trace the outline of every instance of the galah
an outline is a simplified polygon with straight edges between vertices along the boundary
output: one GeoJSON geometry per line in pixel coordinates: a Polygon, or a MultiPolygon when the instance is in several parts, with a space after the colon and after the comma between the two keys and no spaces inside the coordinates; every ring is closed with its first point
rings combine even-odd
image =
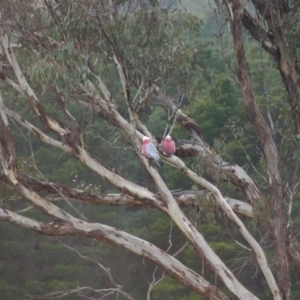
{"type": "Polygon", "coordinates": [[[149,137],[144,136],[143,138],[142,147],[143,154],[147,157],[153,159],[160,168],[162,163],[161,163],[159,154],[157,149],[153,143],[151,141],[149,137]]]}
{"type": "Polygon", "coordinates": [[[167,135],[163,141],[162,148],[164,152],[170,155],[172,155],[176,152],[176,148],[175,144],[170,135],[167,135]]]}

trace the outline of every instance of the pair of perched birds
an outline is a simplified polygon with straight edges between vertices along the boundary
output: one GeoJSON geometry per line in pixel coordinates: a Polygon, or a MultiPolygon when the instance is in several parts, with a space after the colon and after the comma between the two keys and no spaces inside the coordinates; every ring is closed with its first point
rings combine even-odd
{"type": "MultiPolygon", "coordinates": [[[[145,156],[154,160],[160,168],[161,164],[159,153],[156,147],[151,141],[149,137],[144,136],[143,138],[142,147],[142,151],[145,156]]],[[[164,139],[162,143],[162,149],[165,153],[169,155],[173,155],[175,153],[176,149],[176,148],[175,144],[170,135],[167,135],[164,139]]]]}

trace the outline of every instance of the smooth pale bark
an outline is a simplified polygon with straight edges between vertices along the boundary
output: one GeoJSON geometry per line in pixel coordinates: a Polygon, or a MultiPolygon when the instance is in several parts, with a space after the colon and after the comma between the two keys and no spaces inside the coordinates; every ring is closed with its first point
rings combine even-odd
{"type": "MultiPolygon", "coordinates": [[[[287,89],[292,97],[291,103],[291,107],[293,111],[294,121],[299,133],[299,124],[298,115],[299,89],[295,88],[295,84],[299,84],[299,78],[295,71],[296,61],[288,58],[283,52],[288,48],[282,35],[282,24],[280,18],[281,14],[284,15],[284,11],[279,13],[278,9],[282,3],[277,0],[273,2],[269,1],[270,6],[268,6],[268,1],[252,1],[261,12],[261,16],[268,16],[272,22],[270,25],[274,26],[274,33],[269,30],[262,30],[254,26],[258,24],[257,20],[253,21],[245,10],[247,1],[243,1],[242,7],[239,8],[238,13],[241,17],[244,24],[244,19],[248,18],[249,30],[253,32],[253,36],[260,40],[264,48],[274,57],[280,53],[279,67],[282,73],[287,89]],[[278,43],[278,48],[275,41],[277,35],[279,36],[278,43]],[[272,11],[269,10],[272,6],[272,11]],[[269,9],[266,12],[265,8],[269,9]]],[[[237,166],[226,163],[209,151],[201,137],[202,133],[197,124],[192,120],[188,120],[188,116],[184,116],[181,111],[176,108],[179,112],[176,115],[177,121],[188,130],[197,144],[187,150],[191,153],[197,148],[201,155],[208,155],[212,158],[216,172],[222,172],[226,174],[228,180],[241,189],[247,197],[247,200],[254,204],[257,201],[267,202],[257,186],[243,170],[237,166]]],[[[143,133],[151,136],[150,132],[135,118],[133,114],[131,120],[132,124],[128,122],[114,112],[115,107],[110,105],[111,95],[108,90],[103,92],[104,86],[99,86],[97,91],[101,90],[100,95],[96,100],[99,101],[99,114],[103,114],[104,118],[125,132],[129,137],[132,133],[139,137],[143,133]],[[132,127],[126,129],[128,125],[132,127]]],[[[77,159],[81,155],[81,160],[85,165],[89,159],[90,154],[84,155],[77,153],[78,148],[84,148],[80,138],[76,132],[71,132],[68,127],[63,127],[64,131],[57,132],[61,139],[61,143],[54,140],[48,140],[48,143],[61,147],[66,147],[63,150],[73,155],[76,150],[77,159]],[[72,139],[76,142],[71,143],[72,139]]],[[[292,260],[294,266],[299,266],[299,244],[295,240],[291,241],[287,250],[292,260]]],[[[34,103],[36,114],[42,113],[39,118],[47,117],[41,121],[49,127],[48,121],[50,123],[50,129],[54,131],[58,128],[55,119],[51,119],[41,108],[38,103],[34,103]]],[[[156,205],[160,198],[155,194],[155,199],[143,198],[141,202],[144,205],[156,205]]],[[[10,85],[14,85],[16,90],[23,93],[20,85],[15,85],[10,78],[6,77],[1,71],[1,79],[10,85]]],[[[107,167],[97,174],[114,182],[112,173],[105,177],[107,167]]],[[[42,40],[50,39],[50,37],[33,31],[33,35],[38,35],[37,44],[42,40]]],[[[131,196],[130,192],[136,190],[131,186],[132,190],[128,192],[127,199],[138,199],[140,194],[131,196]]],[[[126,96],[126,78],[124,75],[121,81],[123,87],[124,93],[126,96]]],[[[272,185],[280,184],[280,180],[274,182],[272,176],[268,176],[272,185]]],[[[89,98],[93,99],[94,93],[89,90],[90,93],[89,98]]],[[[50,44],[62,46],[53,40],[50,44]]],[[[101,163],[92,157],[92,163],[101,163]]],[[[123,190],[119,185],[122,194],[127,193],[127,190],[123,190]]],[[[232,6],[230,6],[230,16],[233,16],[232,6]]],[[[165,204],[161,202],[162,209],[165,209],[165,204]]],[[[118,201],[114,196],[110,201],[118,201]]],[[[273,224],[268,224],[268,228],[273,228],[273,224]]],[[[272,152],[273,147],[265,150],[272,152]]],[[[113,21],[113,16],[110,14],[110,21],[113,21]]],[[[231,5],[230,1],[224,1],[231,5]]],[[[33,96],[27,93],[27,97],[33,96]]],[[[281,192],[278,187],[278,194],[281,192]]],[[[32,126],[30,130],[35,130],[32,126]]],[[[276,219],[274,223],[278,224],[276,219]]],[[[173,113],[172,109],[169,114],[173,113]]],[[[45,136],[41,138],[47,139],[45,136]]],[[[273,192],[276,192],[274,188],[273,192]]],[[[33,100],[28,100],[34,102],[33,100]]]]}
{"type": "MultiPolygon", "coordinates": [[[[152,178],[161,196],[163,201],[166,205],[166,212],[178,226],[199,254],[206,259],[212,270],[214,270],[215,274],[219,276],[230,291],[238,297],[242,299],[257,299],[254,295],[249,292],[235,277],[231,271],[225,265],[219,257],[214,252],[201,234],[189,220],[188,218],[179,207],[173,196],[158,172],[150,165],[148,161],[143,155],[139,155],[144,167],[152,178]]],[[[135,130],[129,130],[128,126],[123,129],[127,134],[135,148],[140,147],[140,141],[135,133],[135,130]]],[[[127,84],[126,77],[116,56],[115,61],[117,63],[120,80],[125,91],[127,84]]],[[[133,111],[127,99],[127,106],[131,120],[131,124],[138,116],[133,111]]],[[[116,119],[118,118],[118,112],[114,111],[116,119]]]]}
{"type": "MultiPolygon", "coordinates": [[[[156,208],[160,209],[164,209],[164,204],[161,200],[161,196],[156,193],[156,201],[143,199],[143,201],[125,194],[114,193],[110,194],[100,195],[84,190],[76,189],[50,182],[43,182],[23,174],[18,173],[18,179],[23,185],[37,193],[43,192],[48,194],[47,199],[50,201],[54,201],[63,200],[61,194],[69,200],[74,201],[81,201],[95,205],[104,205],[119,206],[128,205],[152,209],[156,208]]],[[[197,206],[195,199],[205,193],[208,197],[210,194],[204,191],[200,191],[196,192],[192,191],[171,192],[180,207],[193,206],[197,206]]],[[[254,217],[252,205],[243,201],[227,197],[223,197],[233,210],[242,215],[252,218],[254,217]]],[[[10,181],[6,177],[3,171],[0,170],[0,180],[8,185],[12,186],[10,181]]]]}
{"type": "Polygon", "coordinates": [[[8,138],[7,142],[3,139],[0,140],[0,156],[4,173],[7,178],[12,184],[15,190],[32,204],[45,214],[49,216],[54,220],[53,224],[47,226],[43,226],[39,223],[29,219],[10,213],[1,208],[0,211],[0,218],[19,225],[23,223],[23,226],[45,234],[54,235],[61,230],[60,235],[65,234],[84,237],[92,237],[124,248],[133,252],[154,262],[165,269],[170,275],[196,290],[199,293],[212,299],[229,299],[197,274],[184,266],[172,257],[166,254],[161,250],[151,244],[111,227],[103,225],[85,222],[74,217],[27,188],[18,181],[15,165],[15,155],[13,147],[13,141],[10,137],[11,133],[6,113],[2,111],[1,115],[5,128],[5,137],[8,138]]]}
{"type": "MultiPolygon", "coordinates": [[[[83,148],[80,139],[67,127],[49,115],[47,113],[28,84],[18,65],[12,50],[9,46],[7,37],[3,36],[1,37],[6,53],[18,79],[21,89],[28,99],[32,107],[41,120],[53,131],[63,138],[71,150],[67,149],[70,154],[74,156],[104,179],[133,197],[137,196],[142,199],[149,195],[150,191],[130,182],[105,168],[83,148]]],[[[183,231],[183,232],[196,248],[199,253],[203,253],[212,268],[231,291],[241,299],[256,299],[256,297],[247,290],[235,277],[208,245],[202,236],[189,221],[179,208],[168,189],[164,186],[161,190],[161,196],[165,201],[165,193],[168,193],[168,199],[172,199],[171,202],[163,202],[171,207],[165,209],[183,231]]],[[[98,87],[102,93],[103,99],[99,94],[95,96],[95,90],[91,82],[88,84],[88,88],[99,104],[103,109],[110,112],[118,123],[123,132],[133,139],[137,148],[140,144],[139,137],[136,133],[135,127],[127,122],[118,112],[113,104],[108,90],[99,76],[98,78],[98,87]]],[[[54,209],[47,201],[43,206],[38,206],[44,213],[51,214],[53,213],[44,209],[44,205],[54,209]]],[[[25,193],[28,198],[28,189],[23,187],[19,191],[23,196],[25,193]]],[[[142,155],[140,157],[145,166],[148,166],[148,162],[142,155]]],[[[165,185],[155,170],[158,179],[160,182],[158,186],[165,185]]],[[[35,207],[44,201],[40,199],[39,204],[35,203],[35,207]]],[[[14,178],[10,177],[11,181],[14,178]]]]}
{"type": "Polygon", "coordinates": [[[112,184],[119,189],[123,191],[127,190],[133,196],[135,196],[139,199],[147,199],[147,201],[151,201],[156,202],[156,198],[155,194],[151,192],[147,189],[141,186],[139,186],[127,180],[106,168],[101,165],[96,158],[89,155],[86,150],[82,148],[78,145],[74,145],[82,152],[75,154],[72,147],[50,137],[43,133],[43,132],[16,113],[8,109],[0,101],[0,108],[26,128],[42,141],[52,146],[62,150],[75,156],[99,175],[110,182],[112,184]]]}
{"type": "MultiPolygon", "coordinates": [[[[172,217],[179,227],[196,248],[206,259],[216,273],[233,293],[242,299],[256,299],[256,297],[252,294],[236,279],[232,273],[212,250],[201,235],[188,220],[186,216],[182,213],[172,196],[171,208],[163,209],[172,217]]],[[[66,150],[72,155],[78,158],[84,164],[111,184],[117,187],[131,196],[143,199],[151,193],[148,190],[130,182],[105,168],[81,146],[79,138],[66,140],[71,150],[66,150]]],[[[13,68],[19,74],[16,74],[22,90],[27,97],[34,110],[41,120],[47,124],[49,128],[63,137],[66,135],[74,136],[69,129],[62,125],[56,120],[47,114],[45,110],[38,100],[29,86],[17,63],[16,59],[12,52],[7,50],[5,55],[12,55],[10,62],[16,64],[13,68]]],[[[95,96],[95,89],[91,83],[88,84],[88,87],[101,107],[105,110],[109,111],[114,117],[119,126],[129,137],[134,138],[136,147],[139,147],[139,138],[133,125],[129,123],[119,114],[114,105],[110,102],[110,95],[103,81],[98,76],[98,87],[103,95],[103,99],[99,94],[95,96]]],[[[144,157],[140,157],[146,167],[148,163],[144,157]]],[[[164,200],[165,192],[170,193],[165,190],[161,195],[164,200]]],[[[159,175],[160,184],[163,184],[159,175]]],[[[46,212],[40,207],[42,211],[46,212]]]]}
{"type": "MultiPolygon", "coordinates": [[[[61,142],[49,137],[36,127],[27,121],[15,112],[10,110],[3,105],[3,103],[0,103],[1,109],[7,113],[8,115],[12,117],[17,121],[23,126],[29,130],[37,137],[42,141],[48,144],[67,152],[72,153],[72,149],[68,145],[61,143],[61,142]]],[[[238,202],[234,203],[234,205],[237,209],[237,211],[243,214],[243,210],[239,211],[239,207],[246,207],[244,214],[251,216],[252,214],[252,210],[250,204],[249,206],[241,201],[240,203],[238,202]]],[[[155,202],[155,196],[152,192],[148,195],[143,194],[143,199],[148,199],[148,201],[142,205],[148,205],[146,204],[153,205],[151,202],[155,202]]],[[[239,178],[240,182],[244,182],[245,183],[248,178],[247,174],[240,168],[238,168],[239,174],[239,178]],[[242,179],[245,178],[245,180],[242,179]]],[[[128,127],[128,123],[123,119],[121,119],[123,126],[128,127]]],[[[225,166],[222,168],[228,168],[233,169],[231,168],[235,166],[225,166]]],[[[194,145],[193,149],[197,151],[197,145],[194,145]]],[[[143,137],[141,133],[137,133],[139,137],[143,137]]],[[[122,184],[122,181],[119,182],[119,177],[117,177],[117,181],[122,184]]],[[[233,172],[231,169],[231,172],[237,174],[237,171],[233,172]]],[[[119,185],[119,188],[122,189],[122,185],[119,185]]],[[[135,203],[137,206],[136,200],[131,203],[135,203]]]]}
{"type": "Polygon", "coordinates": [[[141,160],[156,184],[157,187],[165,203],[167,208],[166,212],[170,215],[173,220],[185,235],[196,250],[200,255],[206,259],[209,265],[222,280],[229,290],[233,293],[240,299],[258,299],[251,293],[242,285],[214,252],[200,233],[189,220],[187,216],[180,209],[178,205],[173,196],[167,187],[157,171],[153,167],[149,165],[145,157],[141,156],[141,160]]]}
{"type": "Polygon", "coordinates": [[[262,203],[266,203],[265,198],[254,181],[250,177],[240,166],[226,162],[219,156],[214,153],[204,141],[201,129],[195,121],[184,114],[173,102],[170,98],[160,92],[157,88],[153,97],[154,101],[165,109],[169,114],[173,116],[180,125],[189,131],[194,141],[190,142],[186,141],[182,144],[179,140],[179,146],[177,146],[176,153],[177,156],[193,156],[200,155],[205,158],[209,158],[212,163],[212,167],[209,171],[212,173],[216,172],[225,174],[227,179],[240,189],[241,189],[251,204],[253,204],[257,201],[261,201],[262,203]]]}
{"type": "MultiPolygon", "coordinates": [[[[264,205],[266,201],[264,196],[257,185],[241,167],[235,164],[231,164],[223,160],[212,152],[207,145],[202,142],[196,141],[183,141],[179,140],[176,151],[176,155],[185,157],[188,156],[196,156],[200,155],[206,158],[211,158],[213,168],[214,172],[225,173],[227,178],[231,182],[241,190],[242,190],[249,202],[253,204],[257,201],[261,201],[264,205]]],[[[109,123],[118,128],[130,128],[131,124],[124,119],[120,115],[118,123],[114,117],[114,114],[110,111],[105,110],[97,104],[93,103],[86,99],[87,102],[80,101],[80,104],[87,108],[95,111],[109,123]]],[[[164,104],[170,109],[176,110],[176,106],[169,100],[164,104]]],[[[185,119],[185,115],[183,114],[180,119],[186,124],[192,119],[189,118],[185,119]]],[[[143,135],[140,131],[136,130],[135,133],[141,140],[143,135]]],[[[181,114],[181,110],[177,110],[177,114],[181,114]]],[[[193,121],[193,127],[196,123],[193,121]]],[[[192,126],[188,126],[189,129],[192,126]]],[[[148,136],[152,136],[149,133],[148,136]]],[[[198,141],[200,138],[198,135],[198,141]]]]}
{"type": "MultiPolygon", "coordinates": [[[[232,182],[242,190],[243,190],[249,201],[253,203],[257,200],[263,199],[264,197],[259,190],[257,186],[247,174],[244,170],[237,165],[228,163],[223,161],[219,161],[221,162],[215,165],[218,170],[225,172],[232,182]]],[[[62,143],[50,137],[15,112],[7,108],[2,104],[1,109],[5,110],[8,115],[12,117],[17,121],[23,126],[29,130],[38,138],[42,141],[59,149],[66,151],[70,153],[72,149],[67,145],[62,143]]],[[[196,142],[184,141],[180,144],[180,140],[176,150],[184,156],[192,156],[201,154],[206,157],[213,154],[196,142]]],[[[93,105],[85,102],[79,101],[82,105],[88,108],[96,110],[98,113],[103,112],[98,105],[93,105]]],[[[15,82],[11,81],[9,84],[13,87],[18,86],[16,90],[23,94],[21,88],[15,82]]],[[[111,114],[106,115],[105,119],[111,122],[113,114],[109,113],[111,114]]],[[[130,124],[124,119],[122,119],[122,123],[125,128],[130,124]]],[[[136,130],[136,134],[142,139],[143,134],[136,130]]],[[[119,127],[119,123],[114,123],[113,126],[119,127]]],[[[247,212],[246,215],[250,213],[247,212]]]]}
{"type": "Polygon", "coordinates": [[[121,230],[105,225],[97,223],[88,223],[74,218],[68,222],[64,221],[48,223],[39,222],[16,214],[10,211],[0,208],[0,219],[42,234],[54,236],[62,236],[69,235],[87,238],[92,238],[97,240],[100,242],[105,242],[130,251],[141,257],[145,258],[159,266],[171,276],[178,280],[182,283],[208,299],[215,300],[229,300],[229,298],[217,288],[207,282],[204,278],[185,266],[172,256],[148,242],[133,236],[121,230]]]}
{"type": "MultiPolygon", "coordinates": [[[[95,172],[105,180],[125,193],[133,197],[137,197],[141,200],[152,196],[149,190],[128,181],[104,167],[96,158],[92,156],[86,151],[78,133],[68,126],[49,115],[28,84],[17,62],[6,36],[2,36],[1,39],[4,46],[6,55],[11,64],[19,83],[22,92],[27,98],[32,108],[39,118],[49,129],[58,134],[62,140],[61,145],[67,144],[68,148],[62,149],[78,159],[85,165],[95,172]]],[[[233,275],[232,273],[212,250],[201,235],[191,223],[180,209],[176,201],[155,169],[152,168],[144,156],[140,155],[140,158],[144,166],[153,179],[159,191],[164,204],[161,209],[168,213],[193,245],[199,254],[205,257],[210,266],[232,292],[240,299],[257,299],[254,295],[247,290],[233,275]]],[[[134,122],[138,122],[137,116],[131,111],[131,107],[128,104],[128,108],[131,118],[131,123],[126,120],[120,115],[111,98],[111,94],[99,76],[94,75],[98,82],[97,88],[89,81],[86,86],[81,87],[87,96],[94,99],[101,109],[114,118],[116,124],[131,141],[135,149],[138,150],[140,146],[140,134],[137,130],[134,122]]],[[[44,213],[56,220],[66,220],[70,222],[74,221],[74,217],[64,212],[32,191],[17,181],[17,177],[8,169],[6,169],[6,175],[15,185],[16,190],[44,213]]],[[[193,126],[192,133],[200,134],[197,130],[197,127],[193,126]]],[[[222,202],[227,210],[229,208],[222,202]]],[[[213,191],[214,196],[219,196],[213,191]]],[[[153,201],[157,199],[154,196],[153,201]]]]}
{"type": "MultiPolygon", "coordinates": [[[[172,194],[159,174],[148,162],[146,158],[142,155],[139,155],[144,166],[153,180],[166,206],[166,211],[192,244],[200,255],[206,259],[211,268],[222,280],[229,290],[235,294],[238,297],[242,299],[256,299],[256,297],[247,290],[235,277],[232,272],[231,272],[214,252],[197,229],[194,226],[180,209],[172,194]]],[[[137,148],[140,147],[140,141],[136,133],[134,126],[126,126],[123,130],[131,140],[133,145],[137,148]]],[[[114,113],[116,120],[120,118],[119,114],[111,104],[110,110],[114,113]]],[[[124,88],[126,84],[123,82],[125,77],[119,67],[120,78],[124,88]]],[[[106,88],[100,87],[106,100],[109,98],[106,88]]],[[[133,117],[136,117],[132,111],[128,103],[129,114],[133,117]]],[[[100,85],[105,85],[102,81],[100,85]]]]}
{"type": "Polygon", "coordinates": [[[21,124],[23,127],[27,129],[43,142],[44,142],[58,149],[60,149],[66,152],[70,152],[73,150],[69,146],[65,144],[60,141],[54,139],[47,135],[42,131],[22,117],[20,115],[4,106],[3,102],[1,103],[0,101],[0,108],[1,110],[21,124]]]}
{"type": "Polygon", "coordinates": [[[174,156],[170,156],[167,160],[175,166],[195,182],[209,191],[210,191],[216,200],[217,203],[237,227],[254,252],[258,263],[268,283],[270,289],[273,295],[274,299],[281,299],[280,292],[275,279],[269,266],[267,260],[263,251],[259,244],[253,237],[247,229],[244,224],[237,216],[233,211],[229,204],[225,200],[219,190],[215,186],[186,167],[183,161],[181,161],[178,157],[174,156]]]}

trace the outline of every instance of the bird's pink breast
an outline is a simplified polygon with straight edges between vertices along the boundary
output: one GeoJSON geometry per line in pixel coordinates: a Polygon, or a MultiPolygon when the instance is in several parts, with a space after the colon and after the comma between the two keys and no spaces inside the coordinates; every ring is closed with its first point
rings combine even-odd
{"type": "Polygon", "coordinates": [[[169,141],[165,140],[163,145],[163,149],[166,153],[170,154],[174,154],[176,150],[175,143],[173,141],[169,141]]]}
{"type": "Polygon", "coordinates": [[[147,155],[148,155],[147,148],[147,144],[144,142],[142,145],[142,149],[144,154],[147,155]]]}

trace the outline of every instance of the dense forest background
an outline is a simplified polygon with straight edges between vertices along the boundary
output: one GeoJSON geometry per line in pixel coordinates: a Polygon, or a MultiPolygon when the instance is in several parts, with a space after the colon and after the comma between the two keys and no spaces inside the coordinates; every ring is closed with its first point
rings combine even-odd
{"type": "MultiPolygon", "coordinates": [[[[153,277],[158,278],[164,274],[154,265],[124,250],[94,240],[71,237],[56,238],[43,236],[4,222],[0,222],[0,298],[6,300],[41,299],[55,297],[62,291],[74,290],[81,286],[97,289],[111,288],[111,279],[102,267],[108,268],[116,284],[124,285],[124,290],[136,299],[144,299],[153,277]]],[[[198,51],[197,59],[184,77],[180,77],[186,65],[178,63],[178,78],[164,84],[168,94],[177,97],[181,90],[181,109],[200,124],[206,142],[228,161],[233,161],[241,166],[260,184],[264,181],[261,171],[265,163],[252,127],[244,110],[240,89],[236,83],[234,52],[228,28],[219,27],[222,20],[215,15],[207,1],[186,1],[177,4],[200,19],[197,34],[187,31],[181,35],[187,46],[198,51]]],[[[129,206],[118,206],[93,205],[86,203],[70,203],[55,199],[63,209],[91,222],[100,222],[120,228],[148,241],[173,254],[185,245],[186,240],[176,226],[160,211],[129,206]]],[[[183,209],[201,230],[210,245],[227,265],[232,269],[241,282],[245,282],[251,291],[261,299],[271,299],[252,254],[235,243],[236,229],[228,222],[221,211],[208,205],[200,196],[196,205],[183,209]]],[[[74,159],[46,146],[19,128],[15,138],[17,152],[23,159],[17,163],[22,172],[73,187],[104,194],[116,192],[113,188],[74,159]],[[29,157],[33,150],[35,154],[34,161],[29,157]]],[[[292,127],[285,116],[289,110],[285,89],[275,62],[263,52],[259,45],[245,32],[243,36],[255,90],[260,106],[265,107],[266,93],[271,100],[269,104],[277,124],[286,129],[292,127]]],[[[151,180],[141,167],[131,149],[124,148],[120,142],[113,144],[110,137],[119,135],[117,131],[88,111],[81,111],[83,119],[93,120],[84,134],[84,139],[89,142],[91,152],[101,158],[111,169],[116,170],[134,182],[140,182],[151,187],[151,180]]],[[[167,276],[152,291],[152,300],[166,299],[187,300],[205,299],[167,276]]],[[[173,122],[161,107],[153,105],[143,114],[143,121],[155,136],[162,136],[167,125],[172,126],[173,122]]],[[[198,190],[198,186],[166,164],[160,171],[170,190],[198,190]]],[[[20,197],[12,195],[12,191],[4,185],[0,187],[1,200],[11,209],[30,217],[41,218],[35,208],[26,206],[20,197]]],[[[179,259],[190,268],[213,280],[214,275],[201,263],[190,245],[186,245],[178,255],[179,259]]],[[[187,157],[183,159],[186,164],[210,180],[207,170],[208,165],[204,160],[187,157]]],[[[253,235],[257,237],[266,252],[272,245],[268,243],[268,237],[253,226],[253,235]]],[[[94,291],[87,289],[68,294],[62,299],[83,299],[81,292],[90,297],[96,297],[94,291]]],[[[242,193],[223,183],[220,191],[238,199],[244,199],[242,193]]],[[[172,135],[175,140],[188,139],[188,134],[175,124],[172,135]]],[[[300,288],[295,287],[300,280],[291,272],[293,286],[292,299],[300,299],[300,288]]],[[[295,200],[292,215],[298,216],[299,204],[295,200]]],[[[121,295],[111,295],[104,299],[123,299],[121,295]]],[[[15,95],[11,95],[13,105],[19,105],[15,95]]],[[[106,76],[112,76],[111,85],[114,90],[113,74],[108,72],[106,76]]],[[[51,103],[52,99],[45,96],[44,103],[51,103]]],[[[280,155],[285,156],[284,146],[280,155]]],[[[217,176],[211,180],[223,180],[217,176]]],[[[254,221],[244,219],[245,223],[254,221]]],[[[299,225],[294,221],[295,228],[299,225]]],[[[73,110],[79,109],[74,105],[73,110]]]]}

